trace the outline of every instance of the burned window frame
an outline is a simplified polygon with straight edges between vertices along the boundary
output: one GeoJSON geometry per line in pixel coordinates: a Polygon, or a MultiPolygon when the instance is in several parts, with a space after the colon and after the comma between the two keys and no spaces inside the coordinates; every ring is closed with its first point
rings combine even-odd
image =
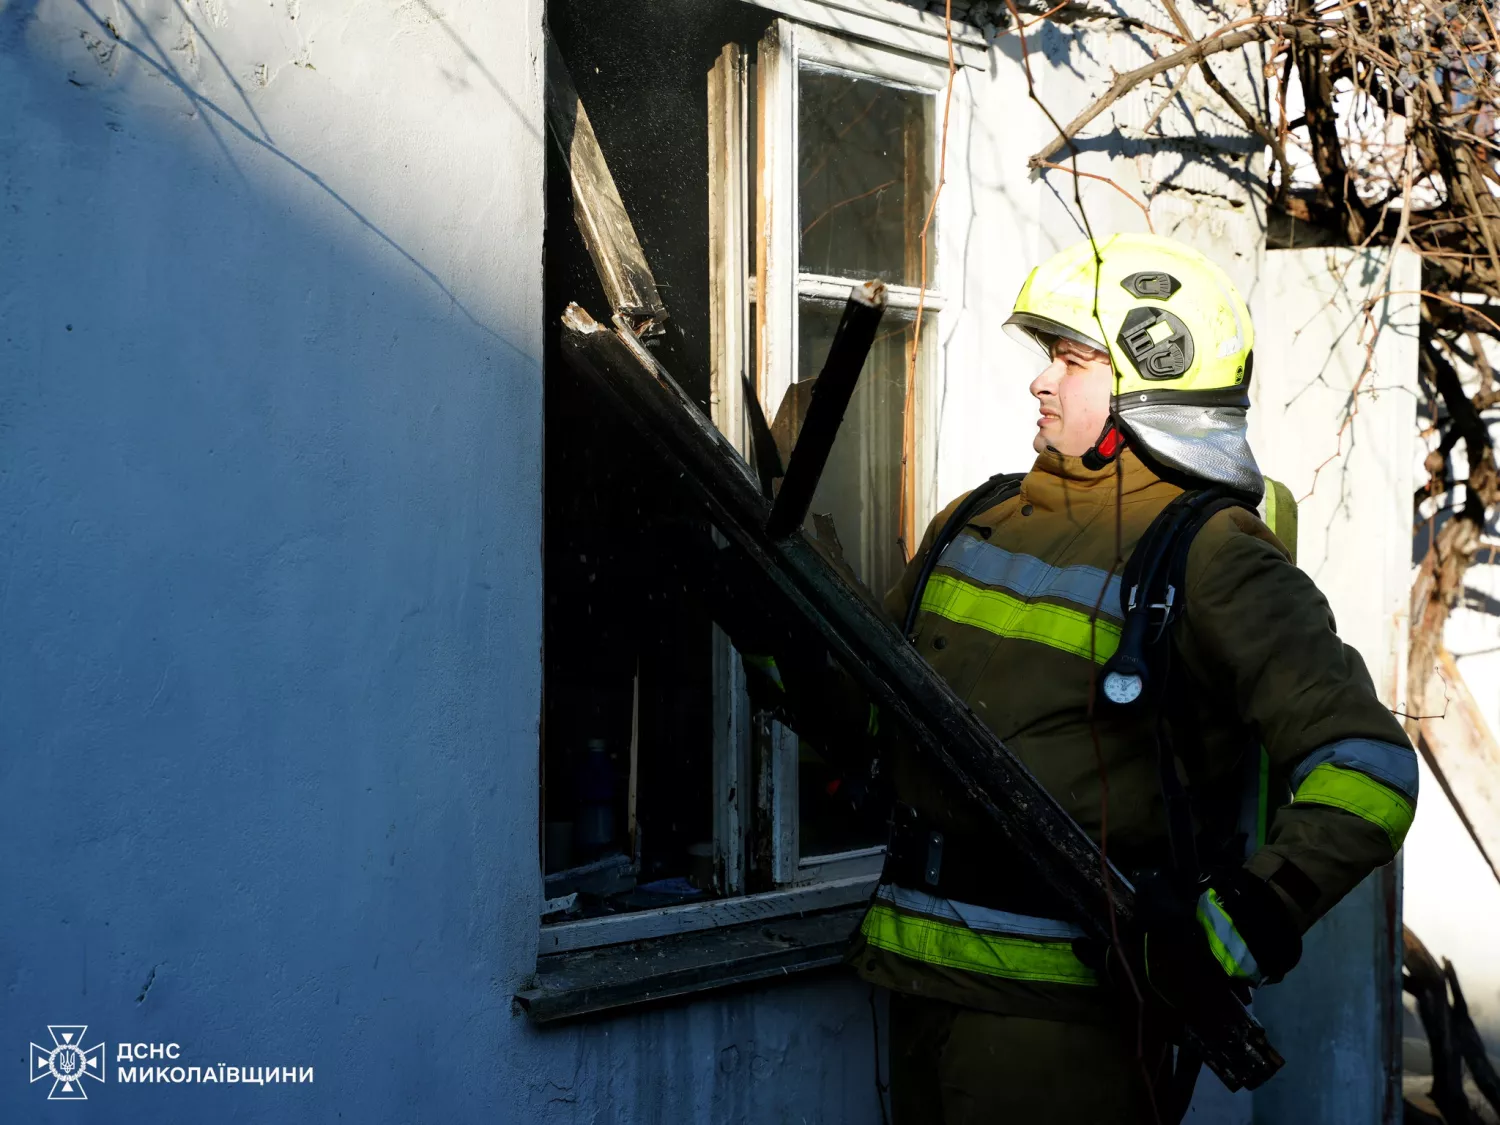
{"type": "MultiPolygon", "coordinates": [[[[939,103],[947,81],[947,67],[933,61],[783,19],[775,21],[753,55],[736,45],[727,46],[710,78],[711,239],[713,247],[712,419],[743,453],[749,454],[746,388],[754,386],[762,414],[772,417],[797,371],[800,309],[806,299],[842,300],[848,297],[851,279],[805,272],[800,266],[798,191],[798,82],[804,67],[919,91],[939,103]]],[[[726,635],[714,629],[716,829],[727,878],[746,886],[753,863],[768,867],[775,887],[845,885],[866,894],[883,865],[883,844],[833,854],[803,855],[799,843],[798,736],[775,721],[756,730],[737,656],[726,635]],[[769,829],[756,838],[761,855],[748,854],[742,821],[756,814],[769,829]],[[741,794],[752,795],[758,807],[742,809],[741,794]]],[[[934,340],[922,344],[931,367],[913,388],[915,466],[907,493],[907,541],[912,542],[934,513],[937,417],[933,386],[941,380],[945,260],[936,252],[925,293],[915,286],[886,285],[890,309],[914,313],[921,304],[934,340]]],[[[961,169],[963,157],[950,121],[949,175],[961,169]]],[[[946,216],[940,196],[930,234],[935,243],[946,216]]],[[[940,134],[931,135],[931,167],[936,170],[940,134]]]]}
{"type": "MultiPolygon", "coordinates": [[[[761,44],[727,46],[707,79],[709,137],[710,415],[743,452],[749,448],[743,378],[748,372],[762,388],[791,384],[797,364],[797,304],[802,297],[847,297],[850,280],[803,274],[797,269],[796,77],[803,60],[829,70],[941,97],[948,77],[944,39],[914,37],[911,10],[881,0],[866,5],[875,14],[891,8],[889,23],[870,16],[848,37],[829,29],[847,26],[846,14],[812,5],[799,22],[777,18],[761,44]],[[758,294],[783,292],[791,317],[763,325],[755,312],[758,294]],[[748,119],[755,104],[761,120],[772,97],[783,114],[780,128],[748,119]],[[785,221],[760,230],[763,207],[779,198],[792,206],[775,208],[785,221]],[[752,183],[759,162],[751,138],[780,160],[752,183]],[[783,346],[775,359],[760,340],[767,335],[783,346]],[[750,269],[752,238],[767,246],[750,269]],[[751,97],[752,70],[761,88],[751,97]]],[[[883,845],[805,858],[798,849],[797,738],[788,728],[752,714],[739,655],[716,625],[711,644],[713,695],[713,834],[716,892],[722,897],[674,906],[540,925],[539,958],[861,904],[868,898],[883,861],[883,845]]],[[[943,379],[943,342],[950,330],[951,307],[945,299],[956,265],[937,252],[924,299],[932,376],[915,393],[917,462],[909,491],[908,524],[919,532],[934,512],[936,395],[928,392],[943,379]]],[[[955,83],[947,156],[947,176],[963,175],[966,166],[963,86],[955,83]]],[[[889,286],[892,309],[915,309],[919,291],[913,286],[889,286]]],[[[980,64],[985,57],[965,41],[959,63],[980,64]]],[[[940,197],[933,223],[934,238],[949,211],[940,197]]],[[[779,3],[750,1],[772,11],[785,10],[779,3]]]]}

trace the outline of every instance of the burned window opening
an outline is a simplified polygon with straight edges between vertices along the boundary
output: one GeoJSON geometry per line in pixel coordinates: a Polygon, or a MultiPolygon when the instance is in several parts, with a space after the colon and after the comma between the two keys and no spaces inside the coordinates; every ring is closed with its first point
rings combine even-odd
{"type": "MultiPolygon", "coordinates": [[[[576,220],[571,171],[556,144],[548,144],[547,189],[544,581],[546,590],[542,845],[548,923],[706,900],[720,892],[714,870],[711,627],[708,609],[694,592],[690,559],[701,556],[709,534],[701,519],[685,514],[672,477],[641,457],[637,441],[599,406],[557,352],[557,323],[569,300],[586,299],[609,308],[618,292],[607,294],[576,220]]],[[[684,377],[700,404],[708,401],[707,72],[727,36],[759,37],[768,18],[743,3],[692,4],[679,0],[625,13],[600,0],[555,0],[547,6],[553,45],[566,65],[668,316],[652,346],[684,377]]]]}
{"type": "Polygon", "coordinates": [[[901,572],[902,512],[911,520],[916,482],[903,468],[922,439],[920,387],[931,375],[941,292],[930,288],[914,386],[911,352],[922,267],[916,237],[932,190],[936,67],[931,88],[831,64],[815,51],[779,71],[758,61],[792,42],[791,26],[740,0],[703,4],[678,0],[625,14],[598,0],[554,0],[548,5],[555,57],[564,62],[631,231],[613,226],[627,264],[637,243],[648,267],[643,276],[601,261],[599,207],[573,197],[601,183],[568,167],[575,145],[548,145],[547,348],[545,502],[545,704],[542,774],[545,923],[573,922],[878,872],[887,814],[842,764],[839,733],[798,738],[749,703],[738,656],[715,626],[701,575],[714,540],[676,487],[559,358],[556,324],[569,301],[622,311],[696,401],[732,432],[740,419],[763,413],[786,462],[850,284],[859,275],[889,278],[894,299],[807,517],[807,528],[879,597],[901,572]],[[770,329],[760,296],[770,263],[779,264],[792,315],[770,329]],[[775,158],[788,173],[762,186],[759,170],[775,158]],[[769,125],[773,100],[789,95],[790,117],[769,125]],[[775,197],[776,230],[759,229],[767,196],[775,197]],[[727,350],[721,337],[727,317],[738,320],[737,341],[727,350]],[[774,335],[775,355],[756,344],[764,330],[774,335]]]}

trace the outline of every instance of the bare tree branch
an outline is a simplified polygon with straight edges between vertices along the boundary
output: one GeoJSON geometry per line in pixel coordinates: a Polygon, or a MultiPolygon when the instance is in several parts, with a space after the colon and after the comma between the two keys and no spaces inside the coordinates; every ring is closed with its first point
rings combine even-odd
{"type": "Polygon", "coordinates": [[[1301,27],[1284,27],[1281,23],[1267,20],[1237,31],[1198,41],[1176,52],[1118,76],[1103,95],[1066,125],[1055,139],[1032,156],[1028,162],[1030,167],[1036,168],[1053,156],[1101,113],[1138,85],[1158,75],[1185,65],[1196,64],[1213,55],[1242,47],[1249,43],[1267,39],[1279,33],[1301,40],[1304,36],[1311,41],[1318,41],[1317,32],[1301,27]]]}

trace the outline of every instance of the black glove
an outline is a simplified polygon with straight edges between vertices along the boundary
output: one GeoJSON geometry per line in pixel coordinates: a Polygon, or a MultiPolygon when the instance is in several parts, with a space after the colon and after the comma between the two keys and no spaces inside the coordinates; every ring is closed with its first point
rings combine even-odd
{"type": "Polygon", "coordinates": [[[1162,873],[1147,873],[1137,878],[1136,921],[1117,948],[1084,938],[1074,943],[1076,954],[1108,984],[1129,995],[1130,977],[1144,997],[1179,1017],[1205,1019],[1227,991],[1248,1004],[1253,986],[1279,981],[1300,959],[1301,940],[1288,911],[1271,886],[1240,868],[1217,872],[1206,884],[1184,887],[1162,873]]]}
{"type": "Polygon", "coordinates": [[[1234,868],[1216,874],[1211,881],[1211,890],[1253,957],[1259,974],[1258,984],[1278,983],[1300,960],[1302,948],[1300,932],[1283,900],[1269,884],[1242,868],[1234,868]]]}
{"type": "Polygon", "coordinates": [[[1233,991],[1242,1003],[1249,1001],[1248,987],[1238,988],[1214,956],[1207,937],[1196,916],[1198,887],[1184,887],[1160,872],[1147,872],[1136,877],[1136,906],[1134,926],[1120,936],[1118,946],[1084,938],[1074,942],[1075,954],[1098,973],[1104,982],[1124,996],[1133,996],[1137,990],[1151,1007],[1179,1015],[1193,1009],[1203,997],[1233,991]]]}

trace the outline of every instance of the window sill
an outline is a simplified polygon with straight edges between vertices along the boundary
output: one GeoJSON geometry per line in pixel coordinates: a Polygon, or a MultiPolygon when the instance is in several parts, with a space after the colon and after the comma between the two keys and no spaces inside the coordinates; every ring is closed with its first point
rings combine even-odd
{"type": "MultiPolygon", "coordinates": [[[[855,875],[829,864],[804,872],[808,878],[825,880],[772,892],[719,899],[577,921],[541,925],[539,955],[545,957],[593,948],[756,922],[765,924],[776,918],[866,903],[878,882],[879,860],[865,869],[857,869],[855,875]]],[[[821,857],[831,861],[844,857],[821,857]]],[[[862,858],[862,853],[845,853],[862,858]]]]}
{"type": "Polygon", "coordinates": [[[700,932],[670,935],[622,945],[538,957],[538,968],[528,988],[516,994],[516,1000],[536,1024],[547,1024],[621,1010],[644,1004],[836,966],[841,963],[849,938],[866,910],[864,904],[826,912],[787,917],[700,932]]]}

